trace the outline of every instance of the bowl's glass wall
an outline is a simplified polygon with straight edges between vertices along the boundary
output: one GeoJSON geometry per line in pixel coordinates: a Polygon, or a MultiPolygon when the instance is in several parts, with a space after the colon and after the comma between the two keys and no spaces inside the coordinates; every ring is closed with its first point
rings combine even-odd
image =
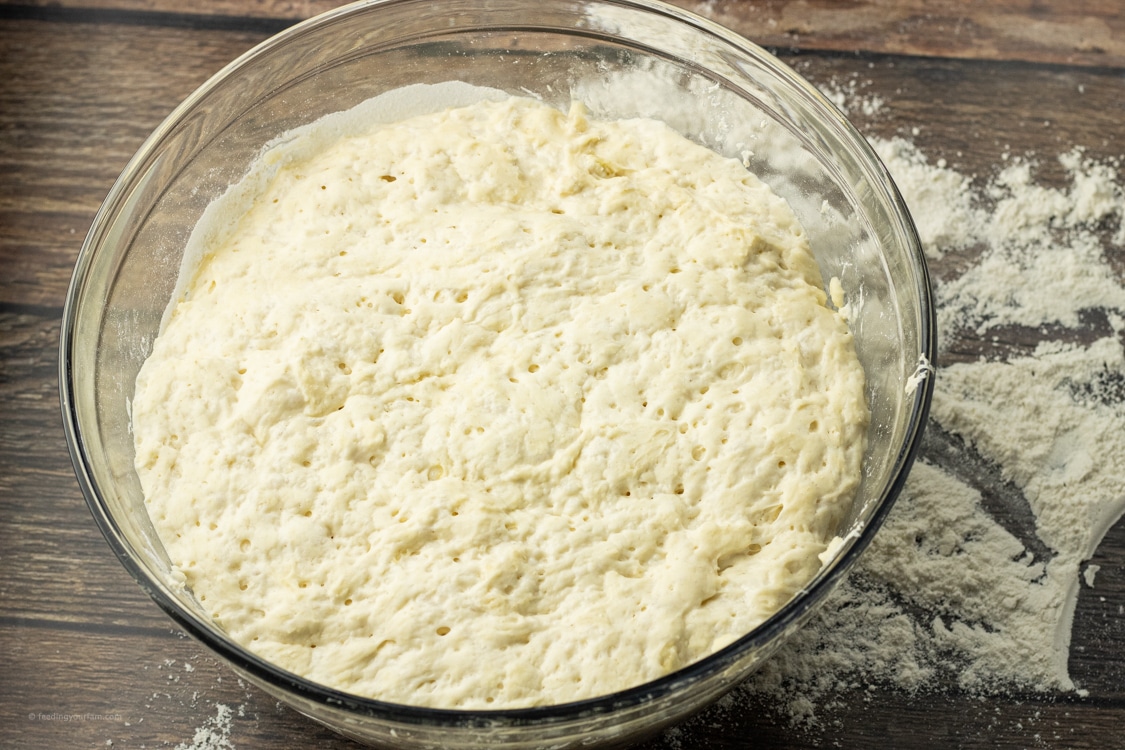
{"type": "Polygon", "coordinates": [[[916,237],[904,207],[869,148],[825,100],[776,61],[726,32],[669,7],[593,0],[547,0],[543,2],[446,0],[437,19],[433,4],[420,0],[391,0],[350,6],[293,28],[231,64],[183,104],[151,137],[119,179],[94,223],[77,266],[65,316],[62,348],[64,410],[78,477],[106,536],[135,576],[179,622],[279,698],[351,736],[392,746],[417,745],[534,747],[543,742],[622,738],[675,720],[716,698],[757,664],[806,616],[839,571],[861,548],[906,474],[928,405],[930,382],[910,394],[905,386],[921,356],[932,357],[934,345],[928,282],[916,237]],[[702,663],[646,687],[613,698],[547,710],[466,714],[398,708],[320,690],[255,659],[227,640],[189,593],[179,588],[146,513],[135,473],[129,407],[135,376],[148,353],[176,284],[188,235],[206,206],[243,175],[262,146],[286,131],[404,85],[454,80],[536,97],[563,107],[578,97],[599,117],[646,116],[663,120],[693,139],[741,160],[791,202],[807,230],[826,279],[838,276],[848,293],[857,348],[867,373],[873,420],[863,482],[848,526],[857,532],[798,600],[754,633],[702,663]]]}

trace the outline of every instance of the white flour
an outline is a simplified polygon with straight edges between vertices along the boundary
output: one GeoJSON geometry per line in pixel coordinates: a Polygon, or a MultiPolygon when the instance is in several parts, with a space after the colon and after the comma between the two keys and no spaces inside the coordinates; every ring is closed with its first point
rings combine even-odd
{"type": "Polygon", "coordinates": [[[234,750],[234,746],[230,739],[232,723],[232,711],[230,707],[224,704],[215,704],[216,715],[208,720],[195,731],[190,744],[182,743],[176,746],[176,750],[234,750]]]}
{"type": "MultiPolygon", "coordinates": [[[[1037,329],[1036,338],[1050,338],[1032,352],[995,353],[976,362],[939,367],[930,429],[951,453],[924,452],[892,514],[851,577],[832,595],[820,614],[734,696],[757,694],[784,708],[794,721],[814,723],[846,691],[876,684],[913,692],[950,685],[981,694],[1014,690],[1045,692],[1076,689],[1067,669],[1071,627],[1082,565],[1125,508],[1125,355],[1122,346],[1125,287],[1106,260],[1106,253],[1125,239],[1125,203],[1116,163],[1091,161],[1077,148],[1058,157],[1071,182],[1063,189],[1037,184],[1035,162],[1002,154],[1003,168],[985,184],[928,159],[912,143],[902,138],[874,143],[912,210],[927,256],[933,261],[962,250],[973,260],[935,277],[940,339],[945,347],[963,334],[1002,338],[1003,330],[1037,329]],[[1103,338],[1084,342],[1076,329],[1094,319],[1101,322],[1103,338]],[[978,487],[1007,488],[986,504],[978,487]],[[1007,511],[993,516],[998,501],[1007,511]]],[[[853,86],[829,96],[846,107],[859,91],[853,86]]],[[[1098,567],[1090,565],[1082,575],[1091,586],[1098,567]]],[[[874,98],[860,100],[865,113],[874,98]]]]}
{"type": "Polygon", "coordinates": [[[879,153],[888,163],[913,209],[928,256],[938,259],[947,251],[983,245],[984,251],[974,265],[957,278],[944,279],[936,288],[939,307],[939,329],[948,341],[959,330],[972,329],[979,333],[1007,324],[1031,327],[1053,324],[1077,328],[1082,309],[1125,309],[1125,290],[1105,262],[1103,242],[1120,243],[1125,205],[1115,166],[1084,159],[1081,150],[1074,149],[1058,157],[1072,182],[1065,190],[1035,184],[1032,162],[1016,158],[979,192],[973,192],[970,179],[940,165],[930,166],[909,143],[897,140],[878,144],[879,153]],[[1117,223],[1116,238],[1106,238],[1099,227],[1117,223]]]}

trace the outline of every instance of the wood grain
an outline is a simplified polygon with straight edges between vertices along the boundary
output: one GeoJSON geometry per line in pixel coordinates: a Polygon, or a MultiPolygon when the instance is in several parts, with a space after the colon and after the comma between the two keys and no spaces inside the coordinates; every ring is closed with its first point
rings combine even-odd
{"type": "MultiPolygon", "coordinates": [[[[1017,60],[1100,67],[1125,67],[1125,14],[1118,0],[1079,0],[1069,3],[1028,0],[991,0],[985,3],[960,0],[670,0],[674,4],[721,23],[763,46],[777,48],[995,60],[1017,60]]],[[[149,14],[158,13],[181,15],[183,24],[192,19],[223,17],[256,18],[297,21],[342,5],[338,0],[265,0],[249,3],[238,0],[199,0],[188,8],[173,0],[34,0],[28,3],[0,0],[0,6],[19,9],[107,10],[149,14]]]]}
{"type": "Polygon", "coordinates": [[[1082,0],[1072,3],[1045,3],[1034,0],[991,0],[987,2],[965,2],[961,0],[908,0],[900,3],[883,0],[775,0],[755,3],[744,0],[719,0],[715,2],[679,2],[686,7],[719,22],[765,46],[849,52],[860,50],[885,54],[989,60],[1016,60],[1096,66],[1121,66],[1125,58],[1125,19],[1117,0],[1082,0]]]}
{"type": "Polygon", "coordinates": [[[4,81],[0,111],[0,172],[5,176],[0,185],[0,262],[5,270],[0,280],[0,302],[61,307],[76,256],[96,211],[114,179],[147,136],[180,101],[226,63],[263,39],[263,34],[235,31],[198,34],[186,29],[125,26],[117,24],[54,23],[35,20],[0,20],[0,80],[4,81]]]}
{"type": "MultiPolygon", "coordinates": [[[[232,708],[230,742],[240,748],[355,748],[244,684],[193,641],[182,635],[130,578],[99,535],[74,479],[61,429],[57,388],[57,349],[62,301],[83,236],[110,184],[146,136],[176,104],[226,62],[294,19],[331,6],[326,2],[207,0],[190,7],[159,0],[16,4],[0,1],[0,739],[0,746],[18,748],[176,746],[215,718],[220,705],[232,708]]],[[[727,2],[700,5],[708,14],[780,49],[786,61],[827,91],[848,90],[881,100],[870,113],[850,113],[865,132],[878,137],[908,136],[929,156],[984,181],[1004,165],[1004,154],[1035,156],[1038,180],[1061,186],[1067,177],[1054,157],[1078,144],[1095,158],[1120,157],[1125,149],[1125,61],[1119,2],[955,4],[951,2],[727,2]]],[[[951,691],[909,696],[878,686],[846,690],[819,730],[794,729],[776,707],[740,693],[642,748],[649,750],[762,747],[1070,748],[1125,748],[1125,522],[1113,528],[1091,562],[1101,566],[1094,589],[1083,586],[1077,608],[1070,663],[1072,675],[1091,695],[1001,695],[983,699],[951,691]]],[[[1080,331],[1004,329],[986,338],[960,332],[947,353],[950,361],[1029,350],[1045,338],[1094,338],[1114,331],[1107,316],[1090,315],[1080,331]]],[[[976,256],[972,248],[932,264],[935,279],[951,278],[976,256]]],[[[1125,248],[1117,247],[1109,258],[1125,284],[1125,248]]],[[[943,451],[935,433],[925,450],[936,461],[943,451]]]]}

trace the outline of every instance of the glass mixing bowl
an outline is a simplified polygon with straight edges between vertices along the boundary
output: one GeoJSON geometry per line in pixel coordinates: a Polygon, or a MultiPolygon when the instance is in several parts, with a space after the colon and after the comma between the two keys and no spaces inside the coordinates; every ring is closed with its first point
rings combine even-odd
{"type": "Polygon", "coordinates": [[[259,45],[223,69],[178,107],[143,145],[111,189],[81,250],[67,299],[61,338],[61,396],[67,437],[78,480],[99,526],[121,561],[157,603],[182,627],[253,683],[286,704],[351,738],[388,747],[560,747],[627,744],[682,718],[721,696],[767,658],[782,641],[806,620],[868,543],[905,481],[928,413],[933,377],[925,377],[936,346],[931,292],[922,252],[904,203],[869,145],[817,91],[778,60],[728,30],[676,8],[647,0],[387,0],[354,4],[301,23],[259,45]],[[453,81],[535,97],[564,108],[573,97],[584,101],[596,117],[652,116],[720,153],[740,158],[792,205],[807,231],[826,280],[836,276],[847,292],[856,347],[867,374],[872,420],[862,483],[842,533],[844,544],[805,589],[766,622],[719,652],[661,679],[597,699],[521,710],[467,711],[426,709],[361,698],[313,683],[260,659],[231,640],[177,581],[147,515],[134,467],[129,407],[137,371],[148,354],[175,286],[188,236],[207,205],[242,176],[265,143],[296,127],[402,86],[453,81]]]}

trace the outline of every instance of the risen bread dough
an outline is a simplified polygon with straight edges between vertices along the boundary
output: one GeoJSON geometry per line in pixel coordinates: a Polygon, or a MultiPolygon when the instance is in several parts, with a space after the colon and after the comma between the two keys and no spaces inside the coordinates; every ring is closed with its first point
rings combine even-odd
{"type": "Polygon", "coordinates": [[[857,485],[868,417],[863,376],[846,323],[826,302],[817,265],[790,207],[740,165],[692,143],[656,121],[589,122],[578,105],[568,115],[530,100],[511,99],[421,116],[341,139],[312,131],[316,146],[299,159],[262,159],[268,178],[254,200],[225,213],[239,218],[210,233],[194,278],[170,314],[137,381],[133,410],[137,468],[156,529],[197,597],[234,638],[269,660],[318,682],[396,703],[480,709],[548,704],[596,696],[656,678],[723,647],[765,620],[813,576],[857,485]]]}

